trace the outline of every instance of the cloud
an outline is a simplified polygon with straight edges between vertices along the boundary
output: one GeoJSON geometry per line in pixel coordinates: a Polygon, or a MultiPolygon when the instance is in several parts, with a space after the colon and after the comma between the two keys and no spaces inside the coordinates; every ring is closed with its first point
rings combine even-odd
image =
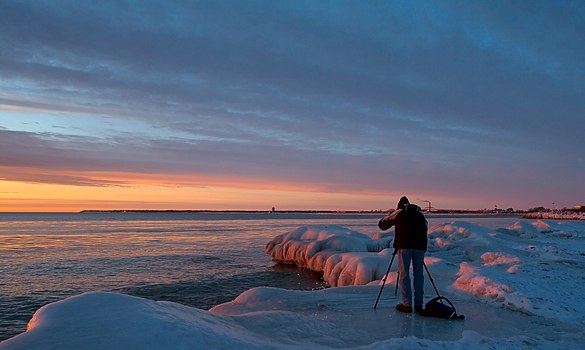
{"type": "Polygon", "coordinates": [[[125,186],[129,184],[123,181],[98,179],[87,176],[74,176],[61,173],[55,173],[47,169],[29,168],[22,168],[0,167],[2,170],[2,174],[0,180],[11,181],[15,181],[36,184],[46,184],[57,185],[80,186],[102,187],[121,186],[125,186]]]}
{"type": "MultiPolygon", "coordinates": [[[[28,109],[61,116],[64,123],[81,115],[115,122],[112,130],[90,127],[84,133],[52,130],[13,134],[8,126],[3,127],[1,165],[87,171],[97,170],[144,173],[239,175],[243,178],[277,178],[296,183],[311,183],[334,192],[351,189],[372,192],[389,184],[399,188],[415,188],[434,193],[459,191],[482,196],[481,186],[504,195],[511,187],[529,191],[532,186],[554,181],[548,169],[561,169],[565,184],[579,184],[574,174],[585,170],[580,144],[583,130],[585,48],[578,43],[585,32],[584,5],[578,2],[483,3],[419,2],[364,3],[342,2],[148,2],[101,2],[97,4],[65,2],[56,7],[49,3],[0,2],[0,44],[11,49],[0,52],[0,102],[5,110],[28,109]]],[[[63,177],[63,181],[82,183],[86,180],[63,177]]]]}

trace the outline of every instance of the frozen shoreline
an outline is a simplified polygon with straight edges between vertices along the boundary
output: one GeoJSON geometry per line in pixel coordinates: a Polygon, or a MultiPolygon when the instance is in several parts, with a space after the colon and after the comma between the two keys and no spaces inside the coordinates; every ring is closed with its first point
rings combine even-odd
{"type": "MultiPolygon", "coordinates": [[[[87,293],[45,306],[35,313],[27,332],[0,343],[0,349],[105,349],[217,348],[270,349],[278,348],[443,349],[502,349],[519,348],[554,349],[582,349],[585,345],[585,307],[578,302],[585,289],[582,282],[585,278],[585,223],[575,221],[549,222],[539,220],[531,222],[521,221],[506,228],[490,229],[466,222],[453,222],[433,226],[429,235],[428,266],[441,293],[453,301],[461,314],[467,315],[465,321],[447,321],[397,313],[393,308],[397,300],[393,292],[395,267],[391,271],[378,308],[374,310],[373,305],[388,263],[388,236],[368,236],[342,227],[330,225],[304,227],[276,237],[267,245],[287,258],[289,262],[302,260],[314,266],[332,266],[323,270],[324,276],[338,285],[348,286],[315,291],[295,291],[264,287],[250,289],[232,301],[206,311],[167,302],[159,302],[113,293],[87,293]]],[[[427,280],[425,301],[434,295],[427,280]]]]}

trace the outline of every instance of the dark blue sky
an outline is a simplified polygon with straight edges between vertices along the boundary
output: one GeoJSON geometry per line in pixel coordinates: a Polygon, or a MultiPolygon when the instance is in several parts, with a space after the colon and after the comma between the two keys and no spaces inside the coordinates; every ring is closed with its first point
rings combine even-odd
{"type": "MultiPolygon", "coordinates": [[[[556,206],[585,205],[583,136],[585,125],[585,1],[240,1],[4,1],[0,3],[0,169],[5,181],[82,186],[135,186],[139,181],[128,178],[154,177],[170,186],[214,186],[230,189],[301,191],[311,207],[339,207],[343,209],[371,209],[395,201],[403,194],[432,201],[438,207],[462,208],[556,206]],[[332,199],[334,194],[349,194],[347,200],[332,199]],[[97,177],[96,172],[110,173],[109,177],[97,177]],[[357,195],[368,200],[353,202],[357,195]]],[[[293,195],[277,204],[281,207],[304,207],[293,195]]],[[[231,207],[246,207],[235,193],[231,207]]]]}

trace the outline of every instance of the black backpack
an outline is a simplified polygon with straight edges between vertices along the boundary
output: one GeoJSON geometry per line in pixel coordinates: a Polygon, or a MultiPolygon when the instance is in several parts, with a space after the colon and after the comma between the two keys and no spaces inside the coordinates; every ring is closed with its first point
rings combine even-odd
{"type": "Polygon", "coordinates": [[[437,296],[426,303],[425,307],[420,313],[422,316],[442,318],[447,319],[464,319],[464,315],[458,315],[454,306],[447,298],[441,296],[437,296]]]}

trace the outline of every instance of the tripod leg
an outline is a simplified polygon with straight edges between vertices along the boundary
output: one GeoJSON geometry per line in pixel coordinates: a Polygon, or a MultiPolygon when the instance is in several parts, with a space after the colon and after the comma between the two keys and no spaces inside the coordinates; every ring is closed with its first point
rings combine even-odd
{"type": "Polygon", "coordinates": [[[426,263],[423,262],[423,265],[428,275],[431,282],[438,297],[441,297],[439,293],[432,277],[426,264],[426,263]]]}
{"type": "Polygon", "coordinates": [[[379,292],[376,302],[374,306],[374,309],[376,309],[378,302],[382,293],[382,291],[385,285],[387,277],[392,265],[394,258],[396,254],[396,249],[393,254],[389,265],[383,280],[383,283],[379,292]]]}
{"type": "Polygon", "coordinates": [[[395,290],[395,295],[397,295],[398,287],[400,276],[400,270],[397,271],[397,276],[395,290]]]}

